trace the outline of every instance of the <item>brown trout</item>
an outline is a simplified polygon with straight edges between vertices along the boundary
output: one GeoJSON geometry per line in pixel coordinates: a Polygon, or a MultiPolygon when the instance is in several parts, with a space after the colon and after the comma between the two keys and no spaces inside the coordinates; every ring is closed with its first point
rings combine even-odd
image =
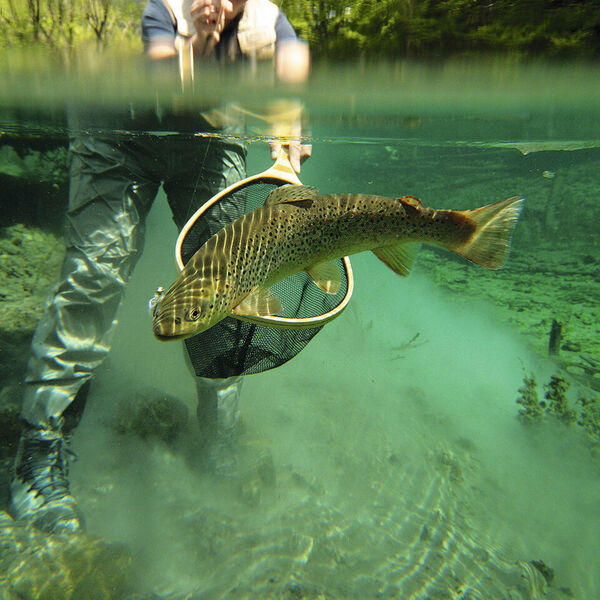
{"type": "Polygon", "coordinates": [[[369,250],[399,275],[407,275],[411,266],[414,242],[435,244],[457,253],[473,262],[490,269],[499,269],[507,258],[512,234],[524,202],[521,197],[512,197],[494,204],[471,210],[437,210],[425,207],[414,197],[391,198],[362,194],[319,194],[317,189],[305,186],[289,185],[274,190],[263,205],[234,221],[209,239],[192,257],[171,286],[158,301],[154,309],[153,333],[160,340],[182,339],[206,330],[228,316],[250,321],[257,316],[274,315],[282,310],[281,302],[269,291],[269,286],[304,270],[320,288],[328,293],[336,293],[340,285],[340,272],[334,260],[347,255],[369,250]]]}

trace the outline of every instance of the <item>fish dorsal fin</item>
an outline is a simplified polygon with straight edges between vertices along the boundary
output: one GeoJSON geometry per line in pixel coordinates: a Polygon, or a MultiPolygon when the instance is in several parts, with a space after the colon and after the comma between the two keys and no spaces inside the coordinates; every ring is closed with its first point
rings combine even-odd
{"type": "Polygon", "coordinates": [[[320,289],[329,294],[335,294],[339,291],[341,284],[341,275],[337,263],[334,261],[328,261],[311,266],[311,267],[305,270],[312,280],[320,289]]]}
{"type": "Polygon", "coordinates": [[[277,297],[273,295],[269,289],[259,287],[243,299],[232,311],[233,315],[241,318],[245,317],[266,316],[274,315],[283,311],[281,303],[277,297]]]}
{"type": "Polygon", "coordinates": [[[422,203],[419,199],[414,196],[405,196],[398,198],[399,201],[406,206],[414,209],[422,207],[422,203]]]}
{"type": "Polygon", "coordinates": [[[385,247],[374,249],[373,252],[377,257],[396,273],[402,276],[408,275],[412,266],[416,252],[419,246],[418,244],[411,243],[409,244],[400,244],[396,246],[385,247]]]}
{"type": "Polygon", "coordinates": [[[291,203],[303,207],[310,207],[313,199],[317,196],[319,192],[317,188],[309,186],[295,185],[284,185],[272,191],[267,197],[265,201],[265,205],[272,205],[286,203],[291,203]]]}

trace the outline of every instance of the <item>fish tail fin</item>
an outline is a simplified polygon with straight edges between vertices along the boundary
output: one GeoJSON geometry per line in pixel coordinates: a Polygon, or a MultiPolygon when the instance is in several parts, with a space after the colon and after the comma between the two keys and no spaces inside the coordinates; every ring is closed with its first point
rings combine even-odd
{"type": "Polygon", "coordinates": [[[474,232],[467,241],[453,245],[449,248],[471,261],[489,269],[498,269],[502,267],[507,259],[514,230],[524,204],[524,197],[512,197],[497,203],[471,210],[460,211],[463,216],[471,220],[476,226],[474,232]]]}

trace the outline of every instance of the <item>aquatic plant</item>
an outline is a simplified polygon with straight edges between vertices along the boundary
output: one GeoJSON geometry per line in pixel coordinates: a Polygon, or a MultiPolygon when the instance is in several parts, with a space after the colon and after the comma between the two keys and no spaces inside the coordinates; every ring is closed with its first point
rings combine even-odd
{"type": "Polygon", "coordinates": [[[518,390],[520,394],[515,402],[523,407],[518,412],[519,419],[523,422],[530,424],[540,422],[543,416],[543,406],[538,397],[537,388],[537,384],[534,373],[532,371],[529,377],[525,372],[522,386],[518,390]]]}
{"type": "Polygon", "coordinates": [[[577,420],[577,415],[576,411],[570,408],[568,400],[566,396],[566,392],[570,384],[563,378],[557,375],[552,375],[549,383],[544,386],[545,391],[544,401],[541,402],[541,406],[544,408],[546,413],[553,416],[568,426],[577,420]]]}
{"type": "Polygon", "coordinates": [[[600,398],[590,389],[586,396],[579,395],[576,408],[571,408],[566,393],[570,385],[564,378],[558,375],[553,375],[548,383],[544,385],[545,395],[542,401],[538,401],[537,384],[533,371],[529,377],[526,373],[522,385],[519,389],[520,394],[516,401],[521,407],[517,416],[525,424],[542,423],[546,418],[556,419],[568,426],[576,423],[578,428],[570,430],[579,435],[583,434],[593,455],[600,459],[600,398]]]}
{"type": "Polygon", "coordinates": [[[600,403],[595,397],[588,398],[581,396],[578,400],[578,404],[582,405],[577,424],[582,427],[587,438],[594,446],[600,447],[600,403]]]}

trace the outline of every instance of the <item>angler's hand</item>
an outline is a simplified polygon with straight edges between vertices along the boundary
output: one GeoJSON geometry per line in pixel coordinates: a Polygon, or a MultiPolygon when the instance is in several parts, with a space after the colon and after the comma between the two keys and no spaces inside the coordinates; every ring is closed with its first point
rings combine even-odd
{"type": "MultiPolygon", "coordinates": [[[[300,173],[301,169],[301,164],[312,155],[312,144],[302,144],[296,141],[291,142],[283,145],[288,147],[290,164],[296,173],[300,173]]],[[[282,145],[281,143],[270,143],[271,155],[271,159],[275,160],[281,151],[282,145]]]]}
{"type": "Polygon", "coordinates": [[[195,39],[193,40],[194,46],[205,54],[209,53],[220,40],[220,36],[225,26],[227,18],[233,13],[233,6],[231,0],[193,0],[190,11],[196,32],[195,39]]]}

